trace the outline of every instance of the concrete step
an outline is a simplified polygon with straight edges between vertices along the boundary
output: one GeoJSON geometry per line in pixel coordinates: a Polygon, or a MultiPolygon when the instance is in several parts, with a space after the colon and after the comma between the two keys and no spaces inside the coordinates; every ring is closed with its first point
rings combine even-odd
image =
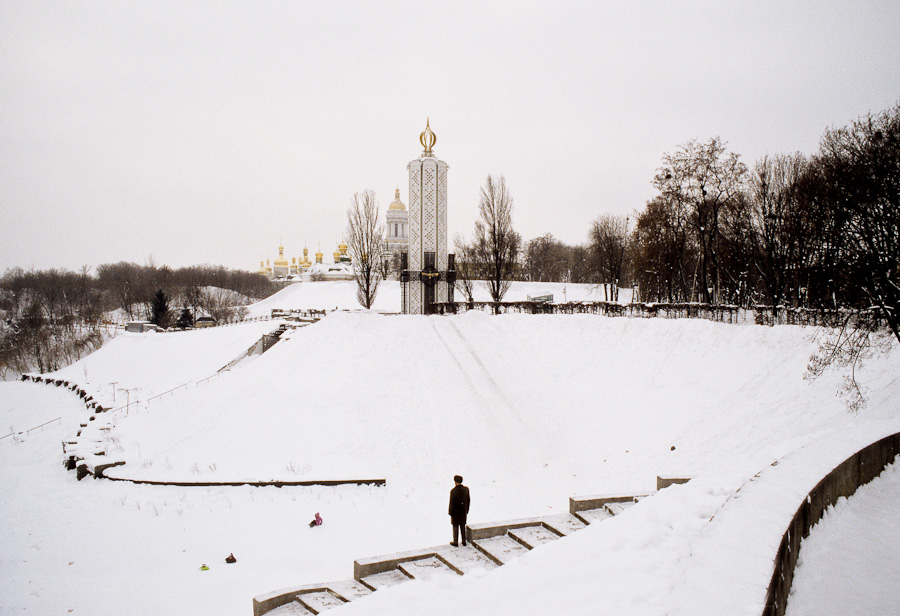
{"type": "Polygon", "coordinates": [[[636,504],[636,500],[631,502],[626,502],[608,503],[604,507],[612,516],[618,515],[636,504]]]}
{"type": "Polygon", "coordinates": [[[614,515],[604,506],[596,509],[583,510],[576,513],[575,515],[586,524],[589,524],[597,521],[601,521],[609,518],[614,515]]]}
{"type": "Polygon", "coordinates": [[[509,536],[530,550],[540,545],[557,540],[562,536],[543,526],[531,526],[508,531],[509,536]]]}
{"type": "Polygon", "coordinates": [[[371,594],[372,590],[368,588],[356,580],[352,579],[348,579],[328,584],[327,588],[340,597],[348,601],[353,601],[361,597],[371,594]]]}
{"type": "Polygon", "coordinates": [[[578,530],[585,528],[585,523],[569,513],[550,516],[542,517],[541,519],[543,523],[563,536],[567,536],[578,530]]]}
{"type": "Polygon", "coordinates": [[[324,606],[323,601],[330,602],[329,597],[320,597],[321,593],[326,593],[331,597],[341,600],[341,603],[351,601],[371,593],[373,591],[359,582],[351,579],[328,583],[285,588],[255,597],[253,601],[254,616],[261,616],[265,614],[279,616],[304,616],[317,613],[324,606]],[[310,596],[311,603],[300,602],[300,598],[310,596]]]}
{"type": "Polygon", "coordinates": [[[347,601],[326,590],[324,591],[313,592],[298,595],[296,601],[313,614],[319,614],[323,611],[346,604],[347,601]]]}
{"type": "Polygon", "coordinates": [[[293,600],[292,602],[285,604],[270,611],[265,612],[266,616],[312,616],[312,613],[300,604],[293,600]]]}
{"type": "Polygon", "coordinates": [[[398,568],[362,577],[359,581],[364,585],[374,591],[383,588],[394,586],[411,580],[412,578],[398,568]]]}
{"type": "Polygon", "coordinates": [[[491,570],[499,565],[491,560],[473,546],[469,545],[465,547],[454,547],[448,546],[437,549],[437,554],[452,567],[465,574],[477,569],[491,570]]]}
{"type": "Polygon", "coordinates": [[[498,565],[502,565],[516,558],[530,550],[508,535],[502,535],[479,540],[471,542],[475,547],[498,565]]]}
{"type": "Polygon", "coordinates": [[[602,520],[622,512],[629,506],[633,505],[641,499],[649,495],[649,493],[640,493],[636,494],[611,494],[588,496],[569,497],[570,513],[586,523],[602,520]]]}
{"type": "Polygon", "coordinates": [[[423,559],[401,563],[398,568],[409,577],[426,581],[440,577],[450,576],[455,577],[462,575],[462,573],[453,569],[444,561],[436,557],[431,557],[423,559]]]}
{"type": "Polygon", "coordinates": [[[517,519],[491,523],[467,525],[467,539],[476,540],[505,535],[511,530],[537,526],[541,526],[550,530],[560,536],[564,536],[584,527],[584,523],[571,514],[560,514],[556,515],[517,519]]]}

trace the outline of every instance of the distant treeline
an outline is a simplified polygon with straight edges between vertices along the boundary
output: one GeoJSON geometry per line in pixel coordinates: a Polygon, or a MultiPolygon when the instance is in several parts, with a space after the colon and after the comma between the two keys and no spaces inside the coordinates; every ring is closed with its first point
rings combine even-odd
{"type": "Polygon", "coordinates": [[[162,289],[172,311],[188,310],[192,317],[199,315],[211,316],[219,323],[240,318],[242,305],[271,295],[278,288],[265,277],[258,274],[208,265],[180,268],[119,262],[97,266],[95,274],[87,265],[76,272],[62,269],[36,270],[8,269],[0,279],[0,378],[32,370],[42,372],[53,371],[74,361],[102,344],[101,326],[117,312],[126,319],[149,319],[154,299],[162,289]]]}
{"type": "Polygon", "coordinates": [[[895,337],[900,341],[900,104],[881,113],[864,116],[846,127],[825,130],[818,152],[810,156],[799,153],[764,157],[749,168],[716,137],[706,142],[690,141],[664,157],[652,183],[659,193],[631,218],[603,215],[592,224],[585,247],[566,246],[549,235],[525,242],[519,257],[519,274],[527,280],[572,281],[634,287],[636,301],[673,303],[694,302],[713,305],[806,307],[813,309],[875,309],[882,313],[895,337]]]}

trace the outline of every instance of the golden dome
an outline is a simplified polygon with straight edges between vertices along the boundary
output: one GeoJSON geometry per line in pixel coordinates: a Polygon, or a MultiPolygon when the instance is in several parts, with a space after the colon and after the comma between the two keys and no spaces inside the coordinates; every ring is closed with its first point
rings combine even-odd
{"type": "Polygon", "coordinates": [[[338,250],[340,255],[346,255],[348,250],[348,245],[342,241],[338,246],[338,250]]]}
{"type": "Polygon", "coordinates": [[[284,248],[282,243],[278,249],[278,257],[275,261],[275,266],[286,266],[288,263],[284,256],[284,248]]]}
{"type": "Polygon", "coordinates": [[[405,210],[406,208],[400,199],[400,193],[399,188],[395,190],[395,198],[393,202],[389,206],[388,210],[405,210]]]}

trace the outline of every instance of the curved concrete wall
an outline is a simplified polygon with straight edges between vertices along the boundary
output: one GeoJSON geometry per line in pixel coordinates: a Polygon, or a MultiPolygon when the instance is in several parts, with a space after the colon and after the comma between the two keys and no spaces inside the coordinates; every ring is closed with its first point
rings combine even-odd
{"type": "Polygon", "coordinates": [[[798,509],[783,537],[775,559],[774,570],[767,593],[763,616],[784,616],[802,539],[808,536],[810,530],[822,517],[826,509],[843,496],[848,498],[861,486],[873,480],[900,454],[900,432],[882,439],[862,449],[839,465],[817,484],[798,509]]]}

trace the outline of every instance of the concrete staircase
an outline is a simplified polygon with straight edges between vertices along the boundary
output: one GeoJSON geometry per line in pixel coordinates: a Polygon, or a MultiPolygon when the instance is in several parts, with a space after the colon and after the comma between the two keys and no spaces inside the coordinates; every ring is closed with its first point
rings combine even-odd
{"type": "MultiPolygon", "coordinates": [[[[590,524],[618,515],[652,493],[639,493],[573,497],[569,499],[569,513],[466,526],[467,547],[445,545],[357,560],[354,564],[354,579],[328,583],[285,588],[255,597],[253,601],[253,616],[301,616],[314,615],[349,602],[383,588],[407,582],[413,579],[428,580],[443,576],[459,576],[476,569],[489,570],[502,565],[542,545],[572,534],[590,524]]],[[[663,478],[657,477],[657,490],[676,483],[685,483],[688,478],[663,478]]]]}

